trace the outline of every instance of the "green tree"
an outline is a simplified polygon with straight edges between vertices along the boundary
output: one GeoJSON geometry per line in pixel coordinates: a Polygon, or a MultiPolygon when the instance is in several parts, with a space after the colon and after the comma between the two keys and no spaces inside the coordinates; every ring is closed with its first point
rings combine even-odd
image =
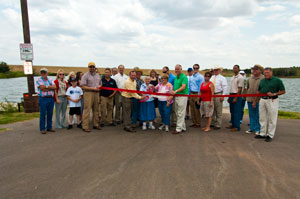
{"type": "Polygon", "coordinates": [[[5,73],[10,71],[10,69],[8,65],[6,64],[8,63],[2,62],[0,64],[0,73],[5,73]]]}

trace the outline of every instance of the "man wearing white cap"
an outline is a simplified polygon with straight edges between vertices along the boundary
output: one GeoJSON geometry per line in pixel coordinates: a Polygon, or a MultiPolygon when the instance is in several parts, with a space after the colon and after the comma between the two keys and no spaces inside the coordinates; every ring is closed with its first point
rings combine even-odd
{"type": "MultiPolygon", "coordinates": [[[[222,69],[220,66],[215,66],[213,70],[213,74],[214,74],[211,78],[211,82],[214,84],[215,88],[215,95],[222,95],[226,94],[228,85],[227,82],[226,78],[220,74],[222,69]]],[[[217,130],[221,128],[222,118],[222,114],[224,97],[216,97],[212,99],[214,100],[214,111],[212,119],[212,126],[214,126],[214,129],[217,130]]]]}
{"type": "Polygon", "coordinates": [[[39,98],[40,118],[39,124],[41,133],[46,135],[46,130],[49,132],[55,132],[52,128],[52,122],[54,103],[54,98],[53,98],[56,87],[55,83],[49,78],[48,77],[48,70],[45,68],[40,69],[41,77],[36,81],[38,94],[39,98]]]}

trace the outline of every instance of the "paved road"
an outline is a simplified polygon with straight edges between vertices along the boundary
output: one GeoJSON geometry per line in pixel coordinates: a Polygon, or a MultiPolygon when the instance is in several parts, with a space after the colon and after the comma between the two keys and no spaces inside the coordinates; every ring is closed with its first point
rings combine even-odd
{"type": "MultiPolygon", "coordinates": [[[[234,133],[224,129],[207,133],[202,132],[198,129],[188,129],[188,132],[181,135],[176,135],[154,131],[131,133],[124,132],[121,127],[105,127],[105,130],[99,131],[88,134],[76,129],[71,131],[62,130],[42,136],[37,129],[38,120],[31,121],[2,126],[0,128],[7,127],[13,130],[6,132],[0,132],[0,199],[16,198],[29,199],[39,198],[48,199],[58,198],[67,199],[87,198],[154,199],[169,199],[228,198],[232,199],[285,198],[300,198],[300,144],[299,121],[293,120],[279,120],[276,139],[270,143],[253,139],[253,135],[248,135],[242,132],[234,133]]],[[[226,113],[224,121],[229,121],[226,113]]],[[[243,125],[242,130],[246,130],[247,126],[243,125]]]]}

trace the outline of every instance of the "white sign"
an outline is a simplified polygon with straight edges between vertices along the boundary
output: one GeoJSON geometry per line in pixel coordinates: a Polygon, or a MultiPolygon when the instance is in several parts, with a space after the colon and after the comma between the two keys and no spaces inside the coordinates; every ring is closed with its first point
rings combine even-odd
{"type": "Polygon", "coordinates": [[[24,62],[24,74],[33,74],[32,63],[33,62],[24,62]]]}
{"type": "Polygon", "coordinates": [[[29,43],[23,43],[25,44],[20,44],[20,54],[21,60],[33,60],[33,45],[29,43]]]}

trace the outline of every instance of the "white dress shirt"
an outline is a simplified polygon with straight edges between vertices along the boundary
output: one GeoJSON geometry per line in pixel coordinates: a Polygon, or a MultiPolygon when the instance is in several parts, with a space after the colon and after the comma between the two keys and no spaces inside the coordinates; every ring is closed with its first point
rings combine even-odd
{"type": "Polygon", "coordinates": [[[118,88],[123,89],[124,87],[124,83],[128,78],[128,76],[124,74],[122,76],[119,72],[118,74],[116,74],[113,78],[116,82],[118,88]]]}
{"type": "Polygon", "coordinates": [[[228,86],[227,81],[225,77],[219,74],[220,75],[215,76],[217,75],[213,75],[210,80],[210,81],[214,83],[215,81],[215,93],[219,93],[226,94],[227,92],[227,88],[228,86]]]}

